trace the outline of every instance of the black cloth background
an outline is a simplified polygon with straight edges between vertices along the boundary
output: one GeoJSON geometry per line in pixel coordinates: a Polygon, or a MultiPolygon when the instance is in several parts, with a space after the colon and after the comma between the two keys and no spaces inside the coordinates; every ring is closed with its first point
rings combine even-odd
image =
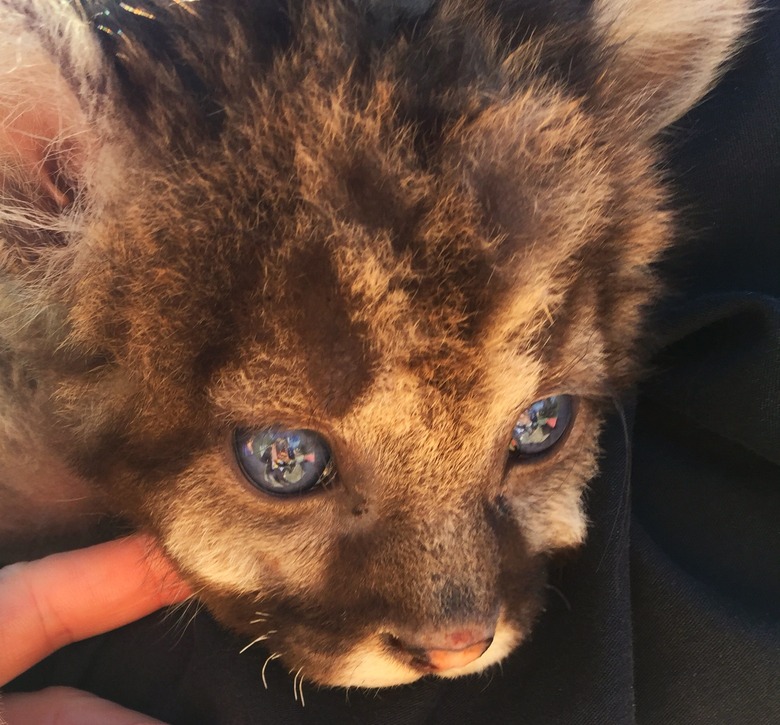
{"type": "Polygon", "coordinates": [[[605,433],[606,454],[601,474],[587,495],[592,527],[586,548],[553,571],[549,605],[530,642],[494,672],[456,681],[425,680],[406,687],[370,692],[317,689],[305,683],[305,708],[294,700],[292,681],[274,661],[267,667],[268,690],[260,685],[261,651],[238,654],[240,645],[202,613],[183,626],[174,616],[155,615],[118,631],[65,648],[14,682],[8,689],[28,690],[55,683],[78,687],[178,725],[242,725],[252,723],[377,723],[400,724],[445,723],[556,725],[619,725],[637,722],[652,725],[766,725],[780,723],[780,2],[773,0],[761,14],[750,44],[710,98],[679,123],[670,141],[670,174],[684,206],[689,239],[664,264],[671,294],[655,314],[658,343],[652,374],[625,410],[631,461],[619,414],[605,433]]]}

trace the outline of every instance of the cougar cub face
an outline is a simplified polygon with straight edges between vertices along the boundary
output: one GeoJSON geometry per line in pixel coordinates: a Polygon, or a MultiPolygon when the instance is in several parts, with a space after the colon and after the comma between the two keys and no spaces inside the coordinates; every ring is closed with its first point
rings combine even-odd
{"type": "Polygon", "coordinates": [[[526,636],[541,605],[545,563],[552,552],[582,543],[587,525],[580,494],[595,470],[602,405],[634,374],[641,313],[656,287],[650,267],[671,237],[652,139],[705,92],[744,25],[746,2],[611,2],[542,4],[441,1],[419,18],[386,17],[370,2],[116,3],[0,0],[4,23],[0,83],[3,295],[19,301],[21,319],[0,329],[2,342],[36,377],[47,429],[38,431],[116,512],[154,534],[217,618],[307,678],[324,684],[379,686],[477,672],[505,657],[526,636]]]}

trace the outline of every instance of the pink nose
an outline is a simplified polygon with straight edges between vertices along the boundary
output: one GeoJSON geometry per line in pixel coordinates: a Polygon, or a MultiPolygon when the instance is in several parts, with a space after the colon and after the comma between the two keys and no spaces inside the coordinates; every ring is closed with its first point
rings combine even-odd
{"type": "Polygon", "coordinates": [[[425,671],[435,673],[442,672],[463,667],[479,658],[488,648],[492,642],[494,628],[474,627],[462,629],[447,630],[428,633],[417,633],[411,640],[403,640],[391,635],[390,643],[405,655],[411,655],[410,664],[425,671]]]}
{"type": "Polygon", "coordinates": [[[488,638],[472,644],[464,648],[455,650],[443,649],[429,649],[425,653],[430,664],[431,669],[436,672],[441,672],[462,667],[472,662],[480,657],[488,648],[492,642],[492,638],[488,638]]]}

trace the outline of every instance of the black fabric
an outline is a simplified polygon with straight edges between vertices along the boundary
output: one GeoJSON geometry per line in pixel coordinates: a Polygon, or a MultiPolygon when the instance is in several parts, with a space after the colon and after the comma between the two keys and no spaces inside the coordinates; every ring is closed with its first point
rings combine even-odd
{"type": "Polygon", "coordinates": [[[625,425],[617,413],[605,434],[606,454],[600,477],[593,483],[587,500],[592,526],[587,547],[553,572],[549,604],[530,641],[499,668],[482,676],[454,681],[421,681],[410,686],[371,692],[316,689],[304,683],[305,708],[293,698],[292,680],[275,661],[266,667],[267,691],[260,682],[264,653],[244,652],[204,614],[155,615],[116,632],[68,647],[15,681],[10,689],[34,689],[51,683],[77,686],[178,725],[239,725],[257,723],[387,723],[391,725],[437,723],[560,725],[768,725],[780,722],[780,11],[780,2],[773,0],[759,18],[753,41],[710,99],[681,122],[671,142],[670,175],[685,206],[689,240],[664,265],[671,293],[656,315],[659,344],[651,375],[625,411],[625,425]],[[632,462],[627,455],[625,434],[630,438],[632,462]]]}

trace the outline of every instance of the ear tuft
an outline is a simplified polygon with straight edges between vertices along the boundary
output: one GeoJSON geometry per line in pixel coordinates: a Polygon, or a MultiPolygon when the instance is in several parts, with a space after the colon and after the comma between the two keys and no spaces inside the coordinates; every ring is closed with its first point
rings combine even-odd
{"type": "Polygon", "coordinates": [[[34,3],[0,0],[0,15],[3,20],[0,30],[0,221],[17,225],[27,219],[42,220],[41,214],[57,214],[71,205],[80,193],[90,145],[94,145],[96,133],[88,118],[89,105],[93,102],[87,84],[94,84],[102,75],[102,59],[99,46],[77,4],[40,0],[34,3]]]}
{"type": "Polygon", "coordinates": [[[644,134],[653,135],[679,118],[702,98],[714,84],[725,63],[737,49],[754,13],[752,0],[596,0],[593,6],[594,20],[604,38],[610,54],[599,90],[604,104],[637,114],[644,134]]]}
{"type": "Polygon", "coordinates": [[[13,188],[27,201],[36,206],[41,205],[52,206],[57,210],[63,210],[73,201],[77,192],[78,173],[82,165],[81,135],[84,130],[78,110],[68,117],[62,116],[63,104],[47,108],[45,103],[40,101],[32,108],[5,106],[0,121],[0,157],[3,163],[3,189],[13,188]]]}

